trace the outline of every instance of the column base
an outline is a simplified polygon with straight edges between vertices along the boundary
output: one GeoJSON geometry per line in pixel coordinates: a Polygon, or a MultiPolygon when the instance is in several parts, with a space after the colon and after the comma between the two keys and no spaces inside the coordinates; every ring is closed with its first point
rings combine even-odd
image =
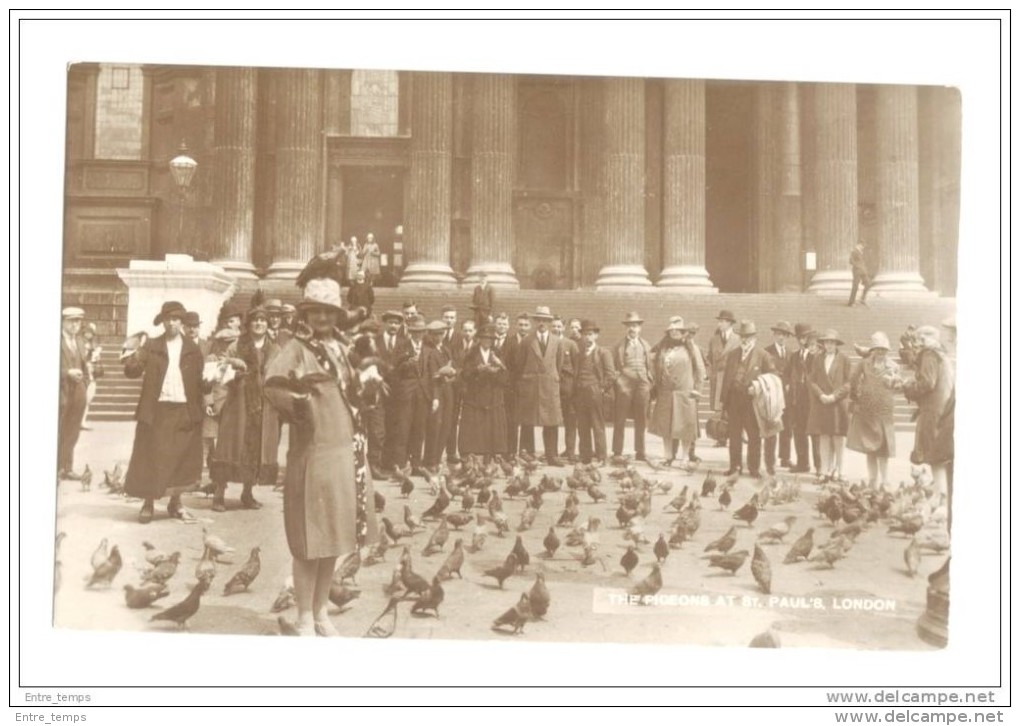
{"type": "Polygon", "coordinates": [[[419,287],[452,288],[458,287],[458,282],[451,267],[444,263],[415,263],[410,265],[405,269],[397,287],[419,287]]]}
{"type": "Polygon", "coordinates": [[[718,293],[718,289],[712,285],[709,275],[705,267],[700,265],[674,265],[663,269],[656,285],[661,288],[669,288],[687,293],[698,294],[713,294],[718,293]]]}
{"type": "Polygon", "coordinates": [[[926,289],[923,278],[917,272],[892,272],[876,274],[868,294],[877,298],[914,297],[919,296],[934,296],[934,293],[926,289]]]}
{"type": "Polygon", "coordinates": [[[250,262],[224,259],[214,260],[211,263],[221,267],[226,272],[237,279],[259,279],[256,274],[254,265],[250,262]]]}
{"type": "Polygon", "coordinates": [[[600,271],[596,283],[596,291],[637,291],[644,289],[651,291],[655,290],[643,265],[606,265],[600,271]]]}
{"type": "Polygon", "coordinates": [[[832,270],[815,272],[806,292],[824,296],[848,296],[852,282],[852,273],[848,270],[832,270]]]}
{"type": "Polygon", "coordinates": [[[307,262],[289,261],[276,261],[271,264],[267,272],[266,279],[273,280],[295,280],[299,274],[306,266],[307,262]]]}
{"type": "Polygon", "coordinates": [[[492,262],[483,262],[471,265],[463,282],[463,286],[473,286],[479,283],[479,273],[484,272],[488,274],[488,284],[495,288],[510,289],[520,289],[520,285],[512,265],[508,263],[492,262]]]}

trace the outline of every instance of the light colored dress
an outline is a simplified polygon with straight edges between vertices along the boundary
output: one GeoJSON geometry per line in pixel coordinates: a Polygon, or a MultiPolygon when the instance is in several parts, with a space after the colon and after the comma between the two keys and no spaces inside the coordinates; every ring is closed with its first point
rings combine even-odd
{"type": "Polygon", "coordinates": [[[869,356],[861,361],[852,375],[851,390],[852,413],[847,438],[847,447],[855,451],[886,457],[895,456],[894,386],[899,377],[899,365],[888,355],[882,363],[869,356]]]}
{"type": "Polygon", "coordinates": [[[692,395],[694,391],[699,389],[705,373],[700,354],[692,356],[691,350],[686,344],[660,349],[656,362],[656,381],[657,394],[649,424],[649,431],[667,441],[680,440],[685,450],[699,435],[697,401],[692,395]]]}

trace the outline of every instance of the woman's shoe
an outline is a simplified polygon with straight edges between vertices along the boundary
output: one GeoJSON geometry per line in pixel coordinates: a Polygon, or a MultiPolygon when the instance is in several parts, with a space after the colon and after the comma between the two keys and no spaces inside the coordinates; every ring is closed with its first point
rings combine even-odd
{"type": "Polygon", "coordinates": [[[154,513],[154,503],[150,500],[146,500],[143,505],[139,513],[138,521],[142,524],[147,524],[152,521],[154,513]]]}

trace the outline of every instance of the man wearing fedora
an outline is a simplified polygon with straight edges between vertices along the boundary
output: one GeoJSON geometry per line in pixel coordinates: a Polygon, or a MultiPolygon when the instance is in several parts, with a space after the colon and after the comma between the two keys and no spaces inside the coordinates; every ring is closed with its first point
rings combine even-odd
{"type": "Polygon", "coordinates": [[[817,334],[808,323],[797,323],[794,327],[794,336],[798,342],[799,349],[789,355],[785,379],[786,385],[786,410],[789,414],[792,431],[793,447],[796,454],[796,462],[790,471],[794,473],[809,473],[813,468],[815,472],[821,474],[821,464],[820,441],[818,435],[809,435],[807,429],[811,398],[811,394],[808,379],[815,351],[817,334]]]}
{"type": "Polygon", "coordinates": [[[574,407],[574,394],[575,372],[579,348],[577,343],[566,335],[566,325],[561,317],[555,316],[552,322],[552,331],[560,340],[564,350],[562,367],[560,373],[560,396],[564,425],[564,449],[560,456],[571,463],[576,462],[577,440],[577,434],[576,413],[574,407]]]}
{"type": "MultiPolygon", "coordinates": [[[[433,377],[433,395],[439,402],[439,406],[431,411],[428,418],[423,464],[428,469],[434,470],[439,466],[443,451],[448,444],[453,425],[454,403],[453,384],[457,371],[453,364],[452,349],[445,344],[445,337],[449,331],[449,325],[441,319],[427,323],[425,345],[429,348],[439,367],[433,377]]],[[[455,453],[449,454],[455,457],[455,453]]]]}
{"type": "Polygon", "coordinates": [[[169,495],[168,513],[171,517],[185,519],[186,513],[181,506],[180,495],[197,487],[201,479],[203,460],[202,426],[204,411],[202,385],[203,359],[198,346],[183,334],[183,322],[187,311],[180,302],[171,301],[163,304],[152,325],[163,327],[164,334],[145,341],[124,360],[124,373],[127,378],[142,378],[142,388],[136,412],[137,425],[131,457],[125,479],[125,493],[144,500],[138,520],[145,525],[153,519],[154,501],[169,495]]]}
{"type": "Polygon", "coordinates": [[[531,333],[531,319],[528,313],[523,312],[517,315],[515,331],[507,337],[503,345],[503,361],[507,365],[509,373],[505,402],[505,406],[507,418],[508,452],[513,453],[520,451],[534,453],[534,428],[521,426],[517,415],[519,386],[521,373],[521,359],[520,352],[524,342],[531,333]]]}
{"type": "MultiPolygon", "coordinates": [[[[717,326],[710,340],[706,359],[710,381],[710,398],[712,411],[721,413],[724,409],[722,395],[722,381],[725,370],[727,355],[740,346],[740,339],[732,329],[737,320],[730,310],[721,310],[716,319],[717,326]]],[[[716,440],[716,447],[725,446],[725,440],[716,440]]]]}
{"type": "Polygon", "coordinates": [[[519,377],[517,387],[517,408],[516,415],[521,427],[521,449],[530,444],[533,452],[533,427],[538,426],[542,428],[545,461],[550,466],[562,466],[558,456],[558,429],[563,423],[560,399],[560,372],[562,368],[564,351],[561,339],[552,333],[549,327],[554,317],[547,306],[538,306],[531,317],[536,327],[518,346],[515,356],[519,377]]]}
{"type": "MultiPolygon", "coordinates": [[[[783,429],[777,434],[766,438],[764,444],[764,456],[767,472],[771,475],[775,474],[777,442],[779,451],[779,465],[788,469],[792,468],[792,463],[790,459],[791,451],[792,425],[790,412],[788,406],[784,411],[782,417],[783,429]]],[[[764,349],[771,357],[777,373],[783,381],[784,396],[789,388],[787,368],[792,358],[788,343],[794,331],[790,323],[786,321],[780,321],[771,327],[773,342],[764,349]]]]}
{"type": "Polygon", "coordinates": [[[424,444],[430,415],[438,412],[440,403],[435,390],[435,377],[441,366],[439,357],[435,350],[424,344],[424,337],[427,327],[423,316],[414,316],[409,321],[405,320],[407,337],[402,343],[395,356],[395,366],[391,373],[392,382],[390,386],[395,424],[393,432],[393,465],[398,468],[404,468],[410,460],[413,475],[423,476],[427,473],[421,468],[424,444]]]}
{"type": "Polygon", "coordinates": [[[597,465],[604,464],[607,454],[604,408],[604,395],[612,389],[616,376],[611,351],[597,344],[600,330],[597,324],[590,320],[585,320],[581,322],[582,347],[575,359],[574,386],[574,404],[576,413],[580,459],[586,465],[594,460],[597,465]]]}
{"type": "Polygon", "coordinates": [[[630,312],[622,322],[627,328],[625,338],[613,348],[613,362],[616,373],[613,443],[613,454],[616,459],[622,457],[625,425],[628,418],[634,418],[634,447],[636,460],[646,461],[645,448],[645,427],[653,373],[654,359],[650,344],[641,337],[642,319],[638,313],[630,312]]]}
{"type": "Polygon", "coordinates": [[[86,394],[89,381],[88,366],[88,355],[84,342],[79,336],[85,312],[79,307],[67,307],[62,310],[59,405],[58,448],[58,479],[81,480],[81,475],[73,471],[73,461],[74,449],[79,437],[86,408],[86,394]]]}
{"type": "MultiPolygon", "coordinates": [[[[398,310],[387,310],[381,317],[383,328],[376,338],[376,352],[383,362],[388,380],[397,362],[397,355],[407,338],[402,331],[404,320],[402,313],[398,310]]],[[[379,467],[381,475],[391,473],[395,456],[394,447],[395,436],[394,436],[400,411],[396,404],[396,396],[391,392],[381,404],[381,414],[383,418],[382,433],[382,441],[378,444],[382,451],[379,467]]]]}
{"type": "Polygon", "coordinates": [[[273,298],[266,301],[262,307],[268,316],[268,322],[269,328],[268,333],[269,337],[278,347],[282,348],[293,336],[292,332],[283,326],[284,306],[281,300],[273,298]]]}
{"type": "Polygon", "coordinates": [[[726,476],[741,472],[743,448],[743,436],[745,432],[748,440],[747,455],[747,467],[751,476],[759,478],[761,459],[761,436],[753,403],[754,390],[752,384],[762,373],[775,373],[775,368],[771,358],[757,342],[757,330],[753,321],[743,320],[736,331],[741,345],[727,354],[721,390],[724,409],[727,415],[729,427],[729,455],[730,467],[726,476]]]}

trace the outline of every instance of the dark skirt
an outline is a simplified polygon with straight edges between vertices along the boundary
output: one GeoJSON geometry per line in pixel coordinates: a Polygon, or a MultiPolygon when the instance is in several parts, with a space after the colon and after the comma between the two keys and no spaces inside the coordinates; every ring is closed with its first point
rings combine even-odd
{"type": "Polygon", "coordinates": [[[147,499],[157,499],[197,489],[200,484],[203,463],[202,432],[201,422],[193,422],[189,417],[186,404],[161,402],[157,404],[154,420],[151,424],[138,421],[130,462],[125,481],[125,491],[130,496],[147,499]]]}

